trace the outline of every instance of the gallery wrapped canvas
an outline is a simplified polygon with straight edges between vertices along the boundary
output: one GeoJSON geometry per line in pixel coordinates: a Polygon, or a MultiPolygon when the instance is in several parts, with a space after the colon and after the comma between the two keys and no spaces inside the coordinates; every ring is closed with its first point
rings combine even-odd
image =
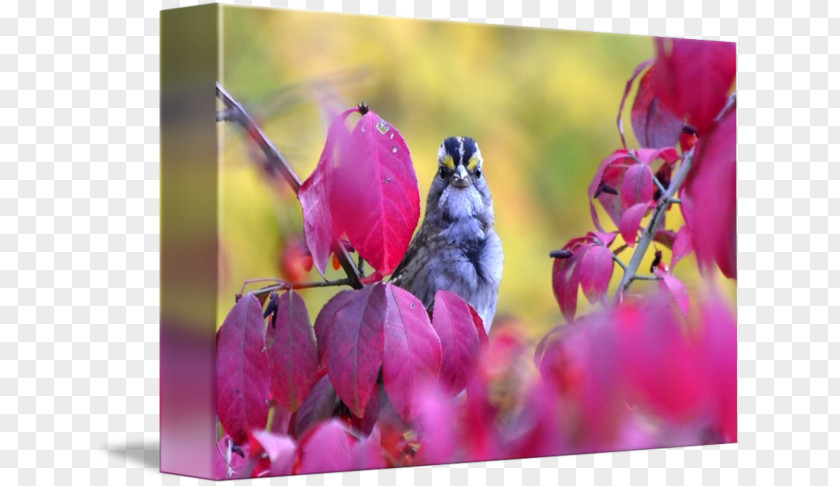
{"type": "Polygon", "coordinates": [[[736,46],[730,43],[205,5],[161,13],[162,284],[161,295],[161,470],[213,479],[250,478],[736,442],[737,438],[736,241],[736,46]]]}

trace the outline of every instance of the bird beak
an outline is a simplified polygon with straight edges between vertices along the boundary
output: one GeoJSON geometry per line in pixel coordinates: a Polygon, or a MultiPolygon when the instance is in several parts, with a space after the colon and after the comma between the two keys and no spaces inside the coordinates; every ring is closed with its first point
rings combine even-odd
{"type": "Polygon", "coordinates": [[[471,182],[469,175],[466,169],[463,165],[458,165],[457,169],[453,175],[452,184],[457,187],[461,188],[465,188],[469,186],[471,182]]]}

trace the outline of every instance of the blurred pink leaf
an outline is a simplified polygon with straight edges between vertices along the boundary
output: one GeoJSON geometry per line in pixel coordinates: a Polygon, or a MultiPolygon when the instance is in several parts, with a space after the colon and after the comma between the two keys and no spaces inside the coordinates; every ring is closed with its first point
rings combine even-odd
{"type": "MultiPolygon", "coordinates": [[[[255,471],[254,476],[268,475],[269,476],[286,476],[292,474],[293,470],[297,445],[293,439],[287,436],[274,434],[263,430],[254,430],[252,433],[252,439],[257,442],[262,449],[268,456],[269,465],[263,474],[259,474],[255,471]]],[[[254,447],[252,445],[252,455],[254,451],[254,447]]]]}
{"type": "MultiPolygon", "coordinates": [[[[626,150],[627,146],[624,131],[622,116],[626,100],[632,87],[633,83],[638,76],[642,72],[654,62],[651,58],[640,63],[634,70],[631,76],[626,82],[624,92],[621,99],[617,118],[616,122],[622,143],[622,145],[626,150]]],[[[634,104],[634,112],[635,110],[635,102],[634,104]]],[[[634,131],[635,129],[635,123],[634,125],[634,131]]]]}
{"type": "Polygon", "coordinates": [[[350,470],[353,465],[351,449],[355,440],[342,422],[337,419],[332,419],[318,425],[302,438],[298,447],[297,462],[298,466],[295,473],[302,474],[324,473],[350,470]]]}
{"type": "Polygon", "coordinates": [[[441,346],[441,357],[440,380],[442,387],[447,391],[453,394],[464,389],[474,373],[475,367],[482,342],[480,336],[484,334],[483,341],[486,342],[486,333],[479,317],[461,297],[451,291],[439,290],[434,297],[434,311],[431,323],[440,340],[441,346]]]}
{"type": "Polygon", "coordinates": [[[691,231],[692,243],[701,269],[714,261],[726,277],[736,279],[736,111],[733,107],[719,122],[714,125],[706,136],[700,138],[695,147],[695,164],[685,182],[681,194],[683,214],[691,231]]]}
{"type": "Polygon", "coordinates": [[[726,102],[728,93],[735,80],[736,68],[736,49],[734,43],[686,39],[656,38],[656,61],[652,69],[652,91],[663,103],[679,117],[687,117],[689,123],[695,126],[702,139],[708,129],[726,102]]]}
{"type": "Polygon", "coordinates": [[[315,266],[321,274],[325,273],[335,235],[334,224],[330,207],[331,184],[333,183],[336,150],[345,144],[345,140],[347,136],[345,124],[347,117],[359,109],[353,108],[345,111],[337,116],[329,127],[325,145],[316,168],[307,180],[303,182],[297,194],[302,207],[304,223],[304,236],[315,266]]]}
{"type": "Polygon", "coordinates": [[[684,284],[672,274],[657,267],[658,268],[654,268],[654,274],[662,279],[659,283],[662,290],[668,292],[673,298],[684,315],[688,315],[690,300],[689,295],[684,284]]]}
{"type": "Polygon", "coordinates": [[[375,425],[368,437],[358,441],[351,446],[351,461],[353,470],[379,469],[386,468],[388,465],[383,454],[383,450],[380,444],[381,434],[379,427],[375,425]]]}
{"type": "Polygon", "coordinates": [[[672,271],[680,260],[692,252],[692,237],[690,228],[686,225],[681,227],[673,241],[671,266],[670,266],[672,271]]]}
{"type": "Polygon", "coordinates": [[[640,146],[653,148],[668,147],[674,147],[679,140],[683,125],[682,119],[673,113],[655,97],[652,86],[652,73],[655,68],[651,68],[642,77],[639,82],[639,87],[631,111],[631,124],[640,146]]]}
{"type": "Polygon", "coordinates": [[[449,463],[455,460],[454,454],[458,448],[456,427],[458,423],[456,404],[450,393],[443,393],[439,388],[430,385],[418,395],[418,412],[414,422],[420,444],[418,451],[418,464],[428,465],[449,463]]]}
{"type": "Polygon", "coordinates": [[[637,235],[641,222],[646,212],[651,206],[652,202],[642,202],[634,205],[628,208],[623,214],[619,223],[619,229],[622,236],[628,246],[632,247],[636,244],[637,235]]]}
{"type": "Polygon", "coordinates": [[[266,350],[271,378],[271,393],[275,401],[288,411],[294,413],[298,409],[317,380],[316,374],[318,365],[317,348],[315,337],[303,299],[295,291],[288,291],[278,296],[278,305],[275,318],[266,330],[266,350]]]}
{"type": "Polygon", "coordinates": [[[261,306],[254,294],[247,294],[236,303],[227,316],[217,334],[216,365],[216,408],[222,426],[238,445],[245,442],[251,429],[265,427],[268,415],[268,404],[270,389],[270,381],[265,351],[265,325],[261,306]]]}
{"type": "Polygon", "coordinates": [[[348,302],[338,310],[335,316],[335,324],[328,332],[325,356],[329,376],[337,394],[355,416],[361,417],[371,393],[374,388],[382,361],[387,304],[384,285],[376,284],[359,290],[351,290],[352,296],[347,298],[348,302]]]}
{"type": "Polygon", "coordinates": [[[725,441],[737,442],[737,329],[735,316],[719,295],[711,295],[702,307],[703,332],[700,341],[704,367],[708,376],[709,395],[713,402],[718,427],[725,441]]]}
{"type": "Polygon", "coordinates": [[[372,111],[368,111],[360,120],[351,134],[346,148],[339,152],[339,164],[334,175],[340,183],[333,184],[330,208],[334,222],[340,232],[345,232],[350,242],[364,259],[382,275],[390,274],[403,258],[418,221],[420,208],[418,183],[408,148],[399,131],[372,111]]]}
{"type": "Polygon", "coordinates": [[[628,168],[624,176],[620,192],[622,202],[625,208],[629,208],[635,204],[651,202],[654,192],[653,173],[648,165],[641,163],[636,163],[628,168]]]}
{"type": "Polygon", "coordinates": [[[613,273],[614,263],[610,249],[606,247],[598,245],[593,245],[585,254],[580,263],[580,284],[586,298],[592,303],[602,300],[607,290],[613,273]]]}
{"type": "Polygon", "coordinates": [[[382,357],[383,384],[389,399],[401,416],[406,420],[413,418],[415,411],[413,410],[416,394],[421,387],[438,379],[441,365],[441,342],[431,324],[423,304],[409,292],[388,283],[385,287],[388,308],[385,326],[384,349],[382,357]]]}

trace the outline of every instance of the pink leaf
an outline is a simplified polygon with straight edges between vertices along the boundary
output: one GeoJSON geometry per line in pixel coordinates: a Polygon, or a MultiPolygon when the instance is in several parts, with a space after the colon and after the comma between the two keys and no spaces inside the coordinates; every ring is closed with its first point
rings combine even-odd
{"type": "Polygon", "coordinates": [[[580,264],[580,284],[586,298],[593,303],[599,300],[602,300],[607,290],[613,273],[614,265],[611,251],[606,247],[598,245],[593,245],[586,253],[580,264]]]}
{"type": "Polygon", "coordinates": [[[428,389],[421,393],[418,402],[418,412],[415,424],[420,445],[418,452],[418,463],[423,465],[438,464],[453,462],[457,444],[457,432],[454,427],[446,424],[456,424],[457,416],[456,405],[449,393],[445,394],[435,387],[428,387],[428,389]]]}
{"type": "Polygon", "coordinates": [[[433,328],[423,305],[417,298],[407,291],[388,283],[385,289],[387,297],[388,309],[385,330],[383,361],[383,384],[388,397],[401,416],[406,420],[410,420],[414,414],[414,402],[417,391],[423,386],[438,379],[441,363],[441,343],[433,328]]]}
{"type": "Polygon", "coordinates": [[[646,164],[650,164],[660,157],[666,164],[672,164],[678,160],[680,156],[679,155],[674,147],[667,147],[663,148],[641,148],[635,151],[636,156],[638,157],[640,161],[646,164]]]}
{"type": "Polygon", "coordinates": [[[615,239],[618,233],[614,231],[610,232],[605,232],[593,231],[595,232],[590,232],[586,235],[595,239],[599,242],[606,247],[610,247],[612,243],[615,239]]]}
{"type": "Polygon", "coordinates": [[[338,398],[328,376],[325,373],[316,383],[295,415],[294,434],[297,437],[301,437],[317,424],[330,418],[338,403],[338,398]]]}
{"type": "MultiPolygon", "coordinates": [[[[560,307],[561,312],[568,322],[573,320],[576,313],[580,273],[579,268],[579,263],[583,257],[588,245],[584,245],[573,250],[573,254],[568,258],[554,258],[552,274],[552,285],[554,293],[560,307]]],[[[565,246],[570,247],[571,243],[565,246]]]]}
{"type": "Polygon", "coordinates": [[[725,442],[737,442],[737,330],[735,317],[718,294],[712,296],[702,305],[703,333],[701,339],[701,350],[704,361],[704,368],[708,375],[709,391],[717,419],[717,424],[725,442]]]}
{"type": "Polygon", "coordinates": [[[681,194],[683,214],[691,230],[692,242],[701,269],[714,261],[726,277],[736,279],[736,110],[732,109],[717,123],[705,137],[701,137],[695,148],[695,164],[684,185],[681,194]]]}
{"type": "Polygon", "coordinates": [[[349,302],[354,299],[356,295],[353,290],[344,290],[335,295],[323,306],[316,319],[314,326],[314,330],[318,346],[318,355],[319,363],[324,363],[324,359],[327,348],[328,336],[331,329],[336,325],[335,321],[337,312],[349,302]]]}
{"type": "Polygon", "coordinates": [[[256,297],[252,294],[247,294],[240,299],[229,313],[217,334],[216,365],[216,406],[220,421],[224,429],[238,445],[245,442],[249,431],[254,428],[264,428],[267,421],[270,384],[267,360],[263,349],[265,345],[265,326],[261,307],[256,297]]]}
{"type": "Polygon", "coordinates": [[[267,455],[270,462],[270,466],[266,472],[270,476],[286,476],[292,474],[295,459],[296,447],[294,440],[287,436],[279,435],[262,430],[256,430],[252,432],[253,439],[258,443],[267,455]]]}
{"type": "Polygon", "coordinates": [[[441,360],[440,379],[442,387],[450,393],[454,394],[464,389],[473,375],[481,346],[480,334],[485,334],[480,318],[461,297],[451,291],[440,290],[436,293],[432,325],[440,340],[441,346],[441,360]]]}
{"type": "Polygon", "coordinates": [[[684,225],[679,231],[673,241],[671,267],[672,271],[680,260],[689,254],[692,250],[692,236],[691,231],[687,225],[684,225]]]}
{"type": "Polygon", "coordinates": [[[345,122],[349,114],[359,110],[355,108],[345,111],[337,116],[329,127],[325,145],[316,168],[307,180],[303,182],[297,194],[302,207],[304,223],[304,236],[315,266],[321,274],[325,273],[328,259],[331,252],[335,234],[332,216],[330,209],[330,185],[333,181],[334,173],[335,154],[339,147],[345,145],[345,140],[347,136],[345,122]]]}
{"type": "Polygon", "coordinates": [[[631,124],[640,146],[653,148],[668,147],[674,147],[679,140],[682,132],[683,122],[681,118],[673,113],[655,97],[652,87],[652,68],[640,79],[639,86],[631,111],[631,124]]]}
{"type": "Polygon", "coordinates": [[[361,417],[371,393],[374,388],[382,361],[384,333],[387,305],[384,285],[377,284],[358,290],[350,291],[353,295],[343,307],[336,312],[335,323],[327,335],[327,348],[325,356],[329,376],[337,394],[355,416],[361,417]]]}
{"type": "Polygon", "coordinates": [[[646,203],[651,201],[654,193],[653,175],[649,166],[641,163],[637,163],[628,168],[624,176],[621,188],[621,197],[622,203],[626,209],[638,203],[646,203]]]}
{"type": "Polygon", "coordinates": [[[688,122],[696,127],[701,139],[725,104],[728,93],[735,80],[736,68],[736,51],[734,43],[680,39],[657,38],[656,43],[656,61],[652,70],[652,89],[654,94],[679,117],[688,116],[688,122]]]}
{"type": "Polygon", "coordinates": [[[338,419],[332,419],[319,425],[308,433],[300,442],[298,449],[297,460],[298,466],[295,473],[302,474],[324,473],[350,470],[352,466],[352,458],[351,449],[355,439],[338,419]]]}
{"type": "Polygon", "coordinates": [[[283,408],[293,413],[298,409],[316,381],[318,361],[315,337],[303,299],[295,291],[289,291],[279,296],[276,317],[266,331],[266,349],[271,377],[271,388],[272,396],[283,408]]]}
{"type": "Polygon", "coordinates": [[[636,163],[629,154],[627,150],[619,149],[603,160],[590,185],[588,191],[591,217],[597,229],[601,232],[605,231],[599,219],[594,203],[596,198],[616,225],[620,219],[623,209],[620,197],[605,190],[605,186],[617,192],[620,186],[624,173],[629,166],[636,163]]]}
{"type": "Polygon", "coordinates": [[[646,212],[651,205],[651,202],[642,202],[634,205],[628,208],[623,214],[619,223],[619,229],[622,236],[628,246],[632,247],[636,244],[637,235],[641,222],[646,212]]]}
{"type": "Polygon", "coordinates": [[[347,149],[339,153],[339,166],[336,170],[336,180],[341,181],[334,184],[330,207],[334,222],[339,225],[338,230],[346,233],[349,240],[363,258],[368,261],[381,275],[390,274],[404,256],[419,218],[419,188],[408,148],[398,130],[382,119],[374,111],[369,111],[362,117],[350,137],[347,149]]]}
{"type": "Polygon", "coordinates": [[[379,427],[375,424],[369,436],[355,443],[351,448],[352,470],[381,469],[387,467],[387,463],[383,455],[383,450],[380,444],[381,434],[379,427]]]}
{"type": "MultiPolygon", "coordinates": [[[[634,70],[631,76],[627,81],[625,85],[625,89],[620,104],[617,119],[617,123],[618,129],[622,143],[622,147],[627,148],[624,132],[622,116],[627,97],[632,87],[633,83],[640,73],[653,63],[653,59],[649,59],[639,64],[634,70]]],[[[635,110],[635,102],[634,104],[634,112],[635,110]]],[[[635,129],[635,122],[634,124],[634,131],[635,129]]]]}
{"type": "Polygon", "coordinates": [[[689,295],[684,284],[672,274],[669,272],[664,271],[657,267],[658,268],[654,268],[654,274],[662,279],[659,281],[661,290],[669,292],[684,315],[688,315],[689,306],[690,302],[689,295]]]}

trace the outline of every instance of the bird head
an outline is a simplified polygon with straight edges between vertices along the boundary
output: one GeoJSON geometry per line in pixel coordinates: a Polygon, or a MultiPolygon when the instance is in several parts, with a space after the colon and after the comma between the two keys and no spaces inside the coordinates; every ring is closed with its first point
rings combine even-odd
{"type": "Polygon", "coordinates": [[[482,180],[482,169],[483,161],[481,153],[475,140],[469,137],[449,137],[443,141],[438,152],[438,172],[437,176],[441,181],[459,189],[465,189],[482,180]]]}

